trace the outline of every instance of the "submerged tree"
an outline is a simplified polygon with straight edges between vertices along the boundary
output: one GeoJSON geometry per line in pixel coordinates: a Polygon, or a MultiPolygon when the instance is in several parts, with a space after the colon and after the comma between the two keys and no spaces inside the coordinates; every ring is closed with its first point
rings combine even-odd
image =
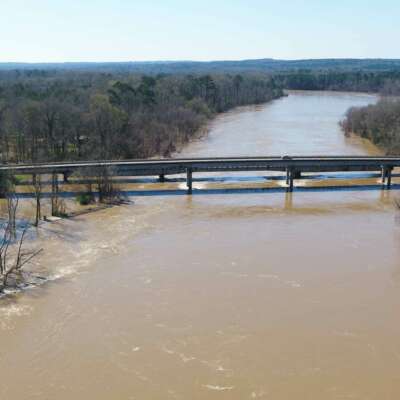
{"type": "Polygon", "coordinates": [[[27,264],[33,258],[43,250],[23,251],[23,244],[29,227],[26,223],[17,237],[16,220],[16,214],[18,206],[18,198],[15,196],[10,196],[7,198],[8,204],[8,211],[6,219],[2,223],[0,227],[0,291],[2,291],[5,287],[10,286],[10,278],[12,275],[13,279],[11,285],[15,286],[22,277],[21,273],[23,266],[27,264]]]}
{"type": "Polygon", "coordinates": [[[65,204],[59,193],[58,174],[54,171],[51,176],[51,185],[52,189],[51,198],[51,215],[54,216],[61,217],[65,216],[66,213],[65,204]]]}
{"type": "Polygon", "coordinates": [[[99,203],[108,203],[119,202],[121,199],[121,193],[116,184],[114,178],[115,173],[113,168],[106,165],[98,167],[85,167],[80,169],[75,175],[85,183],[86,191],[77,196],[77,200],[83,205],[86,205],[95,202],[95,194],[97,193],[99,203]]]}
{"type": "Polygon", "coordinates": [[[115,184],[114,179],[113,181],[114,172],[112,168],[107,166],[103,166],[95,169],[96,176],[95,174],[97,190],[99,198],[99,202],[104,203],[108,203],[116,201],[120,199],[120,193],[115,184]]]}
{"type": "Polygon", "coordinates": [[[41,208],[42,188],[41,175],[39,174],[33,174],[32,178],[33,190],[35,198],[35,217],[34,226],[38,227],[41,217],[41,208]]]}

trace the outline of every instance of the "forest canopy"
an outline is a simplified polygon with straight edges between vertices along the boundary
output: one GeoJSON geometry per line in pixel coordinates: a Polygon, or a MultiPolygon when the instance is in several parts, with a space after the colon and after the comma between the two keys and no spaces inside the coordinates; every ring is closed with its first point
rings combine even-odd
{"type": "Polygon", "coordinates": [[[347,111],[346,118],[342,121],[342,126],[346,134],[354,133],[362,137],[370,140],[383,149],[390,155],[400,155],[400,100],[395,98],[383,98],[377,104],[364,107],[352,108],[347,111]]]}
{"type": "MultiPolygon", "coordinates": [[[[90,159],[124,159],[171,155],[201,131],[208,120],[218,113],[243,105],[264,103],[284,95],[284,89],[305,90],[334,90],[372,92],[393,96],[400,95],[400,63],[395,60],[302,60],[290,62],[273,60],[250,60],[237,62],[192,63],[204,71],[215,68],[218,72],[210,73],[189,73],[192,69],[189,64],[186,73],[160,73],[165,69],[169,71],[175,66],[181,68],[186,62],[170,63],[159,63],[49,64],[40,69],[24,64],[22,69],[0,68],[0,154],[2,162],[30,162],[90,159]],[[129,71],[132,66],[146,70],[147,74],[129,71]],[[233,73],[235,66],[246,72],[233,73]],[[269,66],[272,71],[260,72],[269,66]]],[[[387,146],[386,133],[373,133],[387,146]]],[[[353,109],[347,119],[349,123],[359,115],[353,109]]],[[[391,111],[394,106],[378,105],[379,110],[386,107],[391,111]]],[[[367,135],[375,141],[369,128],[367,135]]]]}
{"type": "Polygon", "coordinates": [[[89,159],[112,159],[145,158],[153,156],[168,156],[195,135],[214,114],[242,105],[264,103],[283,95],[283,90],[272,77],[263,74],[177,75],[160,74],[155,76],[123,73],[111,73],[60,71],[53,72],[35,70],[31,71],[8,71],[0,73],[0,138],[2,162],[31,162],[89,159]]]}

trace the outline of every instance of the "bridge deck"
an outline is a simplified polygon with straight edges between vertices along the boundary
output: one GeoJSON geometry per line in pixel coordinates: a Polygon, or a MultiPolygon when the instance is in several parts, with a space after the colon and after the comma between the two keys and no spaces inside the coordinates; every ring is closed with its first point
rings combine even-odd
{"type": "Polygon", "coordinates": [[[190,193],[192,186],[192,174],[196,172],[241,171],[284,171],[287,175],[288,188],[292,191],[294,179],[300,178],[302,172],[343,172],[378,171],[382,173],[383,183],[387,178],[387,184],[390,188],[392,168],[400,167],[400,157],[343,156],[295,156],[289,157],[270,156],[266,157],[233,157],[162,159],[130,160],[83,161],[73,162],[58,162],[31,164],[4,164],[0,166],[0,171],[6,171],[16,174],[63,174],[67,176],[79,171],[90,176],[95,174],[95,168],[106,167],[112,168],[114,176],[146,176],[157,175],[163,178],[167,175],[186,173],[188,190],[190,193]]]}
{"type": "Polygon", "coordinates": [[[60,162],[29,164],[4,164],[0,166],[0,170],[7,170],[14,173],[27,174],[43,174],[55,172],[64,173],[72,173],[78,170],[105,166],[114,168],[116,174],[128,172],[134,175],[138,174],[155,175],[159,172],[172,173],[184,173],[189,167],[194,171],[211,171],[266,170],[285,171],[289,168],[297,169],[303,172],[348,171],[379,170],[383,167],[400,167],[400,157],[340,156],[296,156],[292,157],[232,157],[165,159],[127,160],[60,162]]]}

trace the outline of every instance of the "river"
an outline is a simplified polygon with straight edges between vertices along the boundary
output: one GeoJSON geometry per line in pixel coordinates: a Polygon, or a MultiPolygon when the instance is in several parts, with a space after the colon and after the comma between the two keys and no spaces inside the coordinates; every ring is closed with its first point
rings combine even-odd
{"type": "MultiPolygon", "coordinates": [[[[400,227],[393,201],[397,191],[382,191],[370,186],[377,178],[359,188],[349,185],[339,190],[296,190],[291,194],[276,190],[258,190],[268,183],[260,173],[254,183],[248,179],[249,173],[240,173],[221,182],[195,182],[193,195],[135,196],[134,203],[51,224],[40,235],[46,249],[36,266],[52,278],[47,284],[0,301],[0,398],[12,400],[39,399],[133,399],[147,400],[176,399],[274,399],[361,399],[392,400],[400,397],[400,227]]],[[[293,92],[288,96],[265,105],[241,108],[219,116],[211,123],[209,135],[187,146],[178,156],[193,156],[310,154],[374,154],[379,150],[357,138],[345,138],[337,125],[347,108],[374,102],[374,96],[347,93],[293,92]]],[[[314,183],[299,181],[297,185],[307,189],[314,183]]],[[[185,184],[173,182],[168,186],[178,189],[185,184]]],[[[155,182],[151,188],[161,189],[155,182]]]]}

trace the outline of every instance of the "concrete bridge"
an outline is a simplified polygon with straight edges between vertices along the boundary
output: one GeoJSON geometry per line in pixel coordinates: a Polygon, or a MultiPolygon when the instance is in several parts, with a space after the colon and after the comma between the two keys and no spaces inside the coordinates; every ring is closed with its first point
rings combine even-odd
{"type": "Polygon", "coordinates": [[[356,172],[369,171],[380,172],[382,179],[382,183],[386,188],[390,188],[393,168],[400,167],[400,157],[343,156],[296,156],[270,157],[229,157],[207,158],[163,159],[94,161],[62,162],[31,164],[4,164],[0,165],[0,171],[7,171],[14,174],[28,174],[32,175],[43,174],[64,175],[64,180],[76,172],[80,171],[87,176],[95,176],[98,168],[111,168],[113,176],[158,176],[161,183],[167,175],[186,174],[188,193],[192,192],[193,173],[228,171],[226,172],[253,171],[278,171],[286,173],[287,190],[292,192],[295,179],[307,179],[307,175],[301,175],[305,173],[338,172],[356,172]]]}

